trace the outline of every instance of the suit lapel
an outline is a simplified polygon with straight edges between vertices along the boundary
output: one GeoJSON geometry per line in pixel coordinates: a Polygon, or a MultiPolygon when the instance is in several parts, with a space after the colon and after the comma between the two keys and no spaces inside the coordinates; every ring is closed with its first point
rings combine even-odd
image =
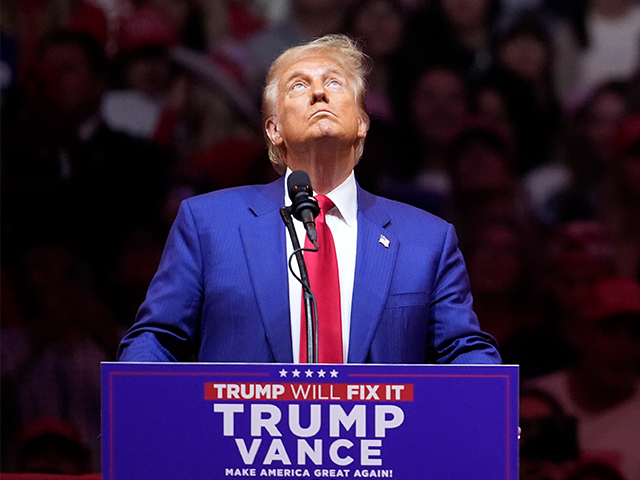
{"type": "MultiPolygon", "coordinates": [[[[276,362],[289,363],[293,361],[291,337],[287,267],[283,259],[286,255],[285,230],[279,210],[283,203],[284,185],[282,178],[263,188],[263,194],[251,203],[250,211],[256,216],[240,226],[243,245],[250,274],[268,341],[276,362]]],[[[375,197],[358,187],[358,228],[357,255],[351,318],[349,357],[349,363],[365,363],[390,286],[399,245],[399,241],[385,229],[390,224],[390,218],[385,211],[375,207],[375,197]],[[388,248],[381,241],[381,235],[389,241],[388,248]]]]}
{"type": "Polygon", "coordinates": [[[365,363],[377,326],[378,321],[385,304],[390,285],[399,245],[399,241],[384,229],[391,222],[387,212],[375,207],[375,197],[358,187],[358,226],[357,255],[351,318],[349,349],[349,363],[365,363]],[[388,246],[385,245],[385,237],[388,241],[388,246]]]}
{"type": "Polygon", "coordinates": [[[240,228],[245,255],[268,342],[276,362],[290,363],[293,358],[292,351],[287,270],[286,262],[282,260],[286,257],[285,228],[278,209],[283,205],[284,191],[283,178],[262,188],[263,195],[251,200],[250,209],[256,217],[242,224],[240,228]]]}

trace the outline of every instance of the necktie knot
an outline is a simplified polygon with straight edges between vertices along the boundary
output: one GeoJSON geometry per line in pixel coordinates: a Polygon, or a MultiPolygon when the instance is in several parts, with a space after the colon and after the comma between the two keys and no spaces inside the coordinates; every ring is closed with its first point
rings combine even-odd
{"type": "Polygon", "coordinates": [[[315,197],[319,204],[322,214],[325,214],[332,209],[335,205],[332,201],[331,199],[324,195],[316,195],[315,197]]]}

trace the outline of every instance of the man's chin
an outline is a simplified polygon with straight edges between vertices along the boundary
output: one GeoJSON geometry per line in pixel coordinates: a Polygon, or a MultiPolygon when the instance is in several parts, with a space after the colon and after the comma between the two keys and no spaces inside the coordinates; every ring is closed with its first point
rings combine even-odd
{"type": "Polygon", "coordinates": [[[334,117],[323,117],[312,126],[310,138],[317,139],[344,139],[352,137],[355,143],[357,135],[357,129],[355,129],[351,132],[347,131],[344,126],[336,122],[334,117]]]}
{"type": "Polygon", "coordinates": [[[322,145],[326,145],[327,148],[329,148],[333,145],[341,145],[349,143],[355,144],[356,138],[345,134],[344,132],[333,130],[335,129],[325,129],[314,132],[314,135],[309,137],[309,141],[322,145]]]}

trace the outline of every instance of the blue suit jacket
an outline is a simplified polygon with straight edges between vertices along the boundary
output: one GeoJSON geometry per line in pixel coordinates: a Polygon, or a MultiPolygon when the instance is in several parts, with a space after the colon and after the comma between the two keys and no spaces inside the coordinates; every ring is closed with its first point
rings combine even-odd
{"type": "MultiPolygon", "coordinates": [[[[283,178],[267,185],[249,186],[213,192],[183,201],[169,236],[161,262],[134,323],[120,344],[119,359],[126,361],[167,361],[186,360],[195,354],[201,362],[293,362],[286,257],[286,231],[279,212],[284,196],[283,178]]],[[[492,338],[480,331],[472,306],[469,281],[453,227],[444,221],[424,211],[367,193],[358,187],[358,236],[348,361],[352,363],[500,363],[500,358],[492,338]],[[378,241],[382,234],[389,240],[388,248],[378,241]]]]}

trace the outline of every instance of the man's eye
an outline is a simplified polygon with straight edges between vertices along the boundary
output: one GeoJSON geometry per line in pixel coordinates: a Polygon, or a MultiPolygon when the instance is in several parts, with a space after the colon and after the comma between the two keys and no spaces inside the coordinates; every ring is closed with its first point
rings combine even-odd
{"type": "Polygon", "coordinates": [[[291,89],[294,90],[299,90],[303,88],[304,88],[304,84],[299,82],[292,85],[291,89]]]}
{"type": "Polygon", "coordinates": [[[332,80],[329,82],[329,86],[341,86],[341,82],[337,80],[332,80]]]}

